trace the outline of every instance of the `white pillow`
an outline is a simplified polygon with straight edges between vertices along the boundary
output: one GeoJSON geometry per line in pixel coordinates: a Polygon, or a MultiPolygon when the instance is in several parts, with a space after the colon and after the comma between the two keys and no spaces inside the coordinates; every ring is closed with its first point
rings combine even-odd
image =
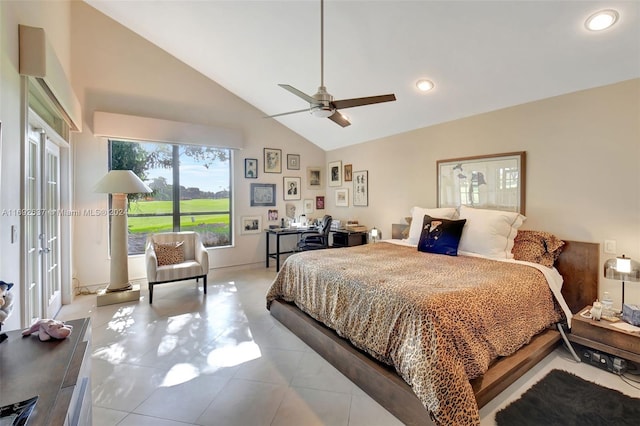
{"type": "Polygon", "coordinates": [[[526,217],[516,212],[512,212],[472,208],[464,206],[460,207],[459,218],[468,220],[463,230],[459,246],[459,251],[464,251],[471,252],[494,258],[503,258],[510,259],[514,257],[511,251],[513,247],[518,228],[522,225],[526,217]]]}
{"type": "Polygon", "coordinates": [[[428,215],[434,218],[449,219],[453,219],[457,212],[456,208],[425,208],[414,206],[410,211],[412,218],[409,232],[408,243],[417,245],[420,239],[423,221],[425,215],[428,215]]]}

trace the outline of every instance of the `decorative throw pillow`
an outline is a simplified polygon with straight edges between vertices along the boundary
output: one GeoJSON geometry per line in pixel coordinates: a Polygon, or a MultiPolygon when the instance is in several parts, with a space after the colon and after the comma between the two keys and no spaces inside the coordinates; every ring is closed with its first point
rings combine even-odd
{"type": "Polygon", "coordinates": [[[154,243],[154,248],[159,266],[176,264],[184,262],[184,249],[183,247],[184,241],[173,243],[154,243]]]}
{"type": "Polygon", "coordinates": [[[431,253],[442,254],[453,256],[457,256],[457,252],[460,240],[466,220],[467,219],[455,220],[433,218],[428,215],[424,215],[423,225],[418,247],[418,251],[431,253]]]}
{"type": "Polygon", "coordinates": [[[410,228],[412,221],[412,217],[410,216],[404,218],[408,225],[402,232],[401,235],[402,239],[406,239],[409,238],[409,234],[410,228]]]}
{"type": "Polygon", "coordinates": [[[519,260],[537,263],[551,268],[554,264],[561,252],[565,243],[561,239],[550,233],[541,231],[525,230],[519,230],[515,238],[512,252],[514,259],[519,260]]]}
{"type": "Polygon", "coordinates": [[[517,232],[524,221],[526,217],[516,212],[471,208],[464,205],[460,207],[460,218],[468,219],[460,243],[459,250],[476,253],[493,258],[504,258],[508,259],[513,258],[512,250],[517,232]]]}
{"type": "Polygon", "coordinates": [[[423,219],[425,215],[428,215],[435,218],[453,219],[457,212],[456,208],[435,208],[429,209],[415,206],[411,209],[412,219],[410,224],[408,242],[411,244],[418,244],[421,235],[423,219]]]}

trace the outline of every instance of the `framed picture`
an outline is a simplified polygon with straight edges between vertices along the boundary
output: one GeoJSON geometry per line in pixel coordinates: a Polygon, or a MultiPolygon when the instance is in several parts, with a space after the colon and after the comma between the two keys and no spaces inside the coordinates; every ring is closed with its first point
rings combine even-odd
{"type": "Polygon", "coordinates": [[[249,158],[245,158],[245,178],[249,178],[254,179],[258,177],[258,161],[257,159],[249,158]]]}
{"type": "Polygon", "coordinates": [[[320,190],[324,188],[323,171],[323,167],[307,167],[307,188],[311,190],[320,190]]]}
{"type": "Polygon", "coordinates": [[[268,211],[268,221],[277,221],[278,219],[278,210],[274,210],[270,209],[268,211]]]}
{"type": "Polygon", "coordinates": [[[283,182],[284,186],[283,187],[284,200],[301,200],[301,193],[300,195],[301,189],[300,187],[301,183],[301,177],[284,177],[283,182]]]}
{"type": "Polygon", "coordinates": [[[282,152],[280,149],[264,148],[264,173],[282,173],[282,152]]]}
{"type": "Polygon", "coordinates": [[[342,188],[340,189],[336,189],[335,194],[335,200],[336,206],[341,207],[347,207],[349,206],[348,189],[346,188],[342,188]]]}
{"type": "Polygon", "coordinates": [[[325,198],[324,196],[316,196],[315,202],[316,200],[316,207],[315,205],[316,210],[324,210],[325,198]]]}
{"type": "Polygon", "coordinates": [[[368,171],[357,171],[353,173],[353,206],[368,206],[368,171]]]}
{"type": "Polygon", "coordinates": [[[304,212],[305,214],[312,213],[314,210],[314,200],[312,199],[305,199],[304,202],[304,212]]]}
{"type": "Polygon", "coordinates": [[[253,234],[260,233],[262,229],[262,216],[243,216],[241,219],[241,234],[253,234]]]}
{"type": "Polygon", "coordinates": [[[268,184],[252,183],[250,187],[250,206],[276,206],[276,199],[275,194],[276,188],[276,184],[268,184]]]}
{"type": "Polygon", "coordinates": [[[352,166],[351,164],[347,164],[345,165],[344,166],[344,179],[342,179],[346,182],[348,182],[352,181],[352,166]]]}
{"type": "Polygon", "coordinates": [[[291,203],[286,203],[285,206],[285,211],[286,217],[292,219],[290,220],[295,220],[296,216],[296,208],[295,204],[291,203]]]}
{"type": "Polygon", "coordinates": [[[342,186],[342,165],[341,161],[337,161],[333,162],[330,162],[328,166],[329,172],[329,187],[342,186]]]}
{"type": "Polygon", "coordinates": [[[480,208],[509,211],[514,211],[525,215],[525,195],[526,153],[522,151],[509,153],[449,159],[437,161],[437,181],[438,207],[457,207],[461,205],[480,208]]]}
{"type": "Polygon", "coordinates": [[[300,168],[300,155],[298,154],[288,154],[287,157],[287,169],[292,170],[299,170],[300,168]]]}

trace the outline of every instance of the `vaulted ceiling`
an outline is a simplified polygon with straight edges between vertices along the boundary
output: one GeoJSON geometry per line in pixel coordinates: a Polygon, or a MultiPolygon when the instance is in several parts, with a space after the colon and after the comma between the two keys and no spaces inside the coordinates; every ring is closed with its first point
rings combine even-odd
{"type": "MultiPolygon", "coordinates": [[[[353,124],[344,128],[325,118],[315,117],[306,112],[275,118],[284,125],[324,149],[329,150],[502,108],[589,88],[640,77],[640,1],[473,1],[326,0],[324,8],[324,83],[336,100],[394,93],[397,101],[342,110],[353,124]],[[618,10],[619,20],[615,26],[600,32],[588,31],[584,25],[586,18],[594,12],[605,8],[618,10]],[[418,91],[414,83],[421,77],[433,81],[436,88],[426,93],[418,91]]],[[[89,4],[205,75],[268,115],[307,108],[306,102],[278,86],[280,82],[289,84],[310,95],[316,92],[320,83],[320,0],[263,1],[179,0],[166,1],[154,0],[84,0],[89,4]]]]}

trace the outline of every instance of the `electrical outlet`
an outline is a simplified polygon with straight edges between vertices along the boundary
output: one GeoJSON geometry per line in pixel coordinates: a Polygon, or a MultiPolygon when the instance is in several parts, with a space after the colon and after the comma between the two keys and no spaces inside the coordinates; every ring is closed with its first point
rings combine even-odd
{"type": "Polygon", "coordinates": [[[604,252],[608,254],[615,254],[617,253],[616,246],[616,241],[614,240],[605,240],[604,243],[604,252]]]}

